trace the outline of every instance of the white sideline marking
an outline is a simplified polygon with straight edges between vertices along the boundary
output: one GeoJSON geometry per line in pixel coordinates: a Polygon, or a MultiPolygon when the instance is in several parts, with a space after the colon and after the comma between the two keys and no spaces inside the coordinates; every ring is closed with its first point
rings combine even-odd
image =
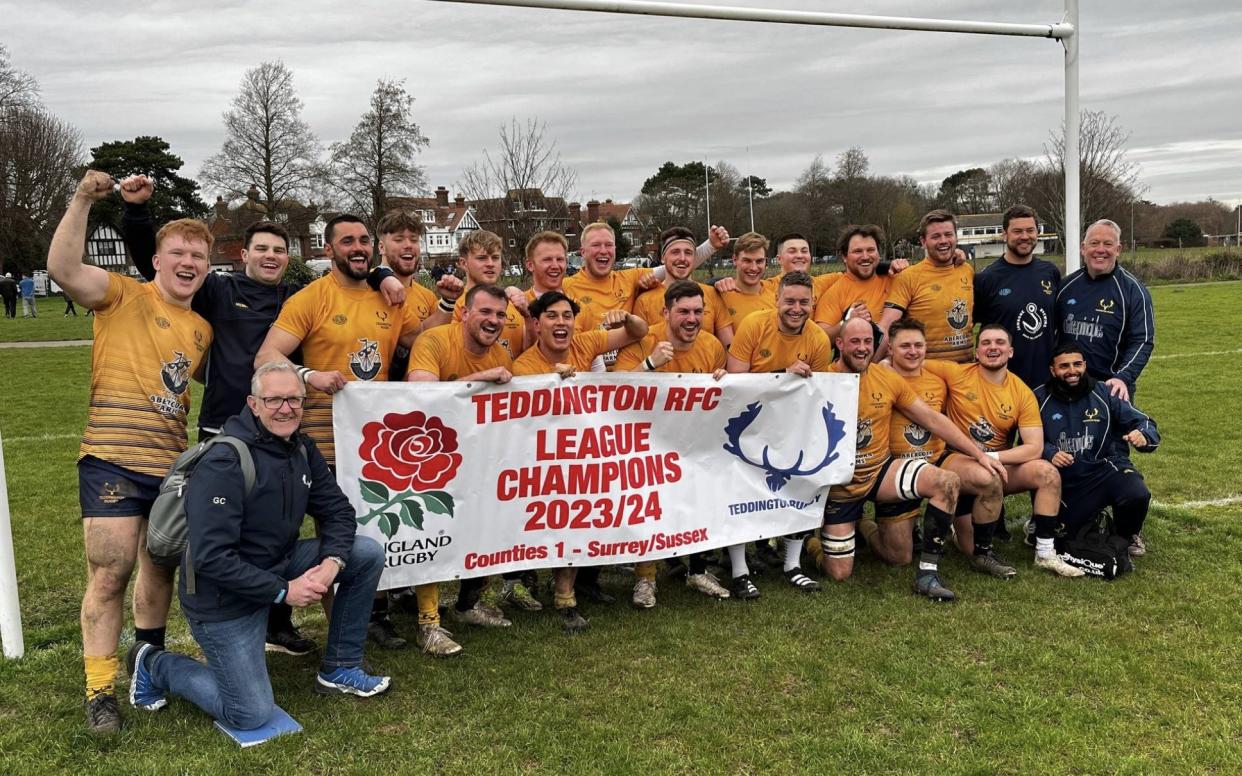
{"type": "Polygon", "coordinates": [[[13,443],[36,442],[75,438],[81,438],[81,433],[68,433],[66,434],[48,434],[13,437],[5,437],[2,441],[6,443],[13,443]]]}
{"type": "Polygon", "coordinates": [[[1242,348],[1232,350],[1182,353],[1165,354],[1152,356],[1149,360],[1162,360],[1180,358],[1227,355],[1242,353],[1242,348]]]}
{"type": "Polygon", "coordinates": [[[1235,495],[1217,499],[1191,501],[1176,503],[1153,502],[1153,506],[1160,508],[1185,509],[1192,510],[1209,507],[1227,506],[1242,503],[1242,495],[1235,495]]]}

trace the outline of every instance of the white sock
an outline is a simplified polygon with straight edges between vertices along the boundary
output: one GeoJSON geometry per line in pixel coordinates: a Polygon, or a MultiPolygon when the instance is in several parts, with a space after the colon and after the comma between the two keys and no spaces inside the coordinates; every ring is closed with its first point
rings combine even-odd
{"type": "Polygon", "coordinates": [[[794,569],[800,569],[801,555],[804,540],[801,538],[790,538],[788,537],[784,539],[784,559],[783,570],[787,572],[794,569]]]}
{"type": "Polygon", "coordinates": [[[1041,558],[1048,557],[1055,555],[1054,538],[1040,538],[1036,537],[1036,556],[1041,558]]]}
{"type": "Polygon", "coordinates": [[[728,549],[731,565],[731,573],[734,578],[749,574],[745,551],[746,546],[745,543],[729,546],[728,549]]]}

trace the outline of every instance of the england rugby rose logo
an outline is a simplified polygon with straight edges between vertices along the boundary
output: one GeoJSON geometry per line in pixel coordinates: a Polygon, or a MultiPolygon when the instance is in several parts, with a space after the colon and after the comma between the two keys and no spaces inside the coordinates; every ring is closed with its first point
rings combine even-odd
{"type": "Polygon", "coordinates": [[[452,497],[442,490],[455,476],[462,460],[457,443],[457,433],[438,418],[418,411],[403,414],[389,413],[381,421],[368,423],[362,428],[363,441],[359,448],[359,456],[363,462],[362,475],[359,485],[363,501],[373,507],[367,514],[359,516],[358,522],[365,525],[375,518],[382,533],[391,539],[402,524],[421,531],[426,511],[452,516],[454,503],[452,497]]]}

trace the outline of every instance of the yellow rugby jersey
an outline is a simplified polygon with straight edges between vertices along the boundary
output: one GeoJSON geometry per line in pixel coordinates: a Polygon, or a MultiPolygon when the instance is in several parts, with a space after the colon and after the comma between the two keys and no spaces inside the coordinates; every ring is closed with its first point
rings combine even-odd
{"type": "MultiPolygon", "coordinates": [[[[506,349],[512,359],[520,356],[524,348],[525,342],[526,320],[510,302],[506,310],[506,318],[497,344],[506,349]]],[[[466,292],[464,290],[455,303],[452,321],[460,324],[465,308],[466,292]]]]}
{"type": "Polygon", "coordinates": [[[165,301],[154,282],[144,284],[115,273],[108,273],[108,286],[103,302],[95,311],[89,411],[78,460],[89,455],[136,472],[162,478],[187,445],[186,421],[190,408],[189,382],[200,369],[212,340],[212,328],[199,314],[165,301]]]}
{"type": "Polygon", "coordinates": [[[842,322],[846,312],[858,301],[864,301],[874,323],[880,321],[886,301],[890,293],[892,277],[887,275],[875,275],[867,280],[861,280],[846,272],[841,279],[819,298],[812,316],[815,322],[834,327],[842,322]]]}
{"type": "Polygon", "coordinates": [[[968,364],[972,359],[972,312],[974,305],[973,268],[968,262],[958,266],[938,267],[925,259],[895,277],[885,306],[901,310],[908,316],[922,322],[926,326],[927,360],[939,359],[968,364]]]}
{"type": "MultiPolygon", "coordinates": [[[[820,298],[842,279],[844,273],[834,272],[812,276],[813,283],[811,307],[813,312],[820,298]]],[[[776,296],[778,292],[780,282],[785,273],[763,280],[764,291],[771,296],[773,310],[776,306],[776,296]]]]}
{"type": "MultiPolygon", "coordinates": [[[[704,312],[702,320],[702,331],[714,333],[733,322],[722,302],[720,296],[712,286],[698,283],[703,292],[704,312]]],[[[634,303],[633,313],[653,326],[664,322],[665,293],[666,287],[659,286],[639,295],[634,303]]]]}
{"type": "MultiPolygon", "coordinates": [[[[386,381],[388,367],[401,337],[417,330],[421,323],[416,304],[406,304],[399,308],[388,305],[381,295],[367,287],[349,288],[342,286],[336,276],[331,273],[314,281],[287,300],[273,325],[300,340],[303,365],[318,371],[338,371],[348,380],[386,381]]],[[[317,445],[329,465],[335,465],[332,419],[332,396],[308,387],[301,428],[317,445]]]]}
{"type": "MultiPolygon", "coordinates": [[[[657,368],[655,372],[712,374],[718,369],[724,368],[726,363],[726,353],[723,345],[712,333],[701,329],[690,349],[683,351],[674,350],[674,357],[669,363],[657,368]]],[[[652,326],[644,338],[622,349],[617,359],[617,371],[632,371],[648,356],[652,353],[659,342],[668,340],[667,325],[662,322],[652,326]]]]}
{"type": "Polygon", "coordinates": [[[439,299],[435,293],[418,283],[413,281],[406,286],[406,298],[404,306],[412,307],[414,312],[420,323],[426,320],[436,309],[439,299]]]}
{"type": "MultiPolygon", "coordinates": [[[[579,313],[575,315],[575,332],[579,333],[601,328],[601,325],[597,316],[589,309],[575,299],[573,300],[579,303],[579,313]]],[[[533,288],[526,290],[525,295],[528,303],[533,302],[537,295],[533,288]]],[[[561,291],[572,299],[572,295],[563,290],[561,291]]]]}
{"type": "MultiPolygon", "coordinates": [[[[832,486],[828,494],[831,500],[848,501],[863,498],[873,486],[884,463],[890,459],[890,429],[892,415],[895,409],[909,407],[919,398],[903,378],[889,367],[877,363],[871,365],[860,375],[855,468],[852,480],[848,484],[832,486]]],[[[829,372],[850,373],[846,367],[834,362],[829,372]]]]}
{"type": "Polygon", "coordinates": [[[513,362],[507,350],[497,342],[481,356],[475,356],[465,349],[463,338],[465,334],[460,322],[436,327],[422,333],[416,340],[410,356],[409,371],[425,371],[436,375],[440,381],[455,381],[472,374],[499,366],[512,369],[513,362]]]}
{"type": "Polygon", "coordinates": [[[735,327],[751,314],[760,311],[771,311],[776,309],[775,296],[775,286],[770,287],[764,286],[759,293],[750,294],[735,290],[719,294],[724,307],[728,312],[735,327]]]}
{"type": "Polygon", "coordinates": [[[739,326],[729,350],[730,355],[749,364],[751,373],[773,372],[782,371],[797,360],[807,363],[813,371],[828,371],[831,361],[831,346],[827,336],[821,328],[808,320],[799,334],[785,334],[779,330],[778,315],[775,311],[764,315],[757,314],[750,316],[739,326]]]}
{"type": "Polygon", "coordinates": [[[958,428],[967,433],[982,450],[997,452],[1011,447],[1010,440],[1017,429],[1024,427],[1042,427],[1042,421],[1034,394],[1016,375],[1008,371],[1002,384],[998,385],[986,380],[980,364],[956,365],[926,362],[924,369],[939,372],[948,384],[947,415],[958,428]]]}
{"type": "MultiPolygon", "coordinates": [[[[577,372],[589,372],[594,359],[602,354],[607,347],[608,332],[601,330],[594,330],[571,335],[570,346],[565,363],[571,364],[577,372]]],[[[521,376],[554,373],[556,363],[548,360],[537,343],[525,351],[513,364],[512,371],[514,375],[521,376]]]]}
{"type": "MultiPolygon", "coordinates": [[[[890,428],[890,451],[893,458],[915,458],[934,461],[945,450],[945,442],[905,416],[900,410],[894,408],[890,428]]],[[[902,377],[916,395],[937,412],[943,412],[947,395],[946,381],[933,371],[924,368],[918,376],[902,377]]],[[[931,362],[951,366],[951,362],[931,362]]]]}
{"type": "Polygon", "coordinates": [[[614,269],[605,279],[597,279],[584,269],[563,280],[563,291],[585,308],[589,308],[597,318],[602,318],[605,313],[612,310],[622,310],[626,312],[633,312],[633,303],[635,298],[641,291],[638,285],[640,279],[653,270],[645,268],[614,269]]]}

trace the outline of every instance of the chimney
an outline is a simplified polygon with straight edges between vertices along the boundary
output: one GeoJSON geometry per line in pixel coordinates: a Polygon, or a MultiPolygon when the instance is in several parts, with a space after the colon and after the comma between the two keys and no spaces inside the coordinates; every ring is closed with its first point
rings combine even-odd
{"type": "Polygon", "coordinates": [[[600,205],[599,201],[592,199],[587,204],[588,223],[597,223],[600,219],[600,205]]]}
{"type": "Polygon", "coordinates": [[[575,227],[581,223],[581,205],[577,202],[573,202],[569,204],[569,209],[571,222],[575,227]]]}
{"type": "Polygon", "coordinates": [[[448,204],[448,190],[443,186],[438,186],[435,193],[436,195],[437,207],[443,207],[447,208],[448,204]]]}
{"type": "Polygon", "coordinates": [[[224,201],[222,196],[217,196],[217,199],[213,209],[217,218],[227,218],[228,214],[228,204],[224,201]]]}
{"type": "Polygon", "coordinates": [[[259,192],[256,186],[253,183],[249,188],[246,195],[249,200],[253,202],[259,202],[259,192]]]}
{"type": "Polygon", "coordinates": [[[459,193],[454,199],[454,205],[456,209],[460,210],[465,208],[465,197],[459,193]]]}

